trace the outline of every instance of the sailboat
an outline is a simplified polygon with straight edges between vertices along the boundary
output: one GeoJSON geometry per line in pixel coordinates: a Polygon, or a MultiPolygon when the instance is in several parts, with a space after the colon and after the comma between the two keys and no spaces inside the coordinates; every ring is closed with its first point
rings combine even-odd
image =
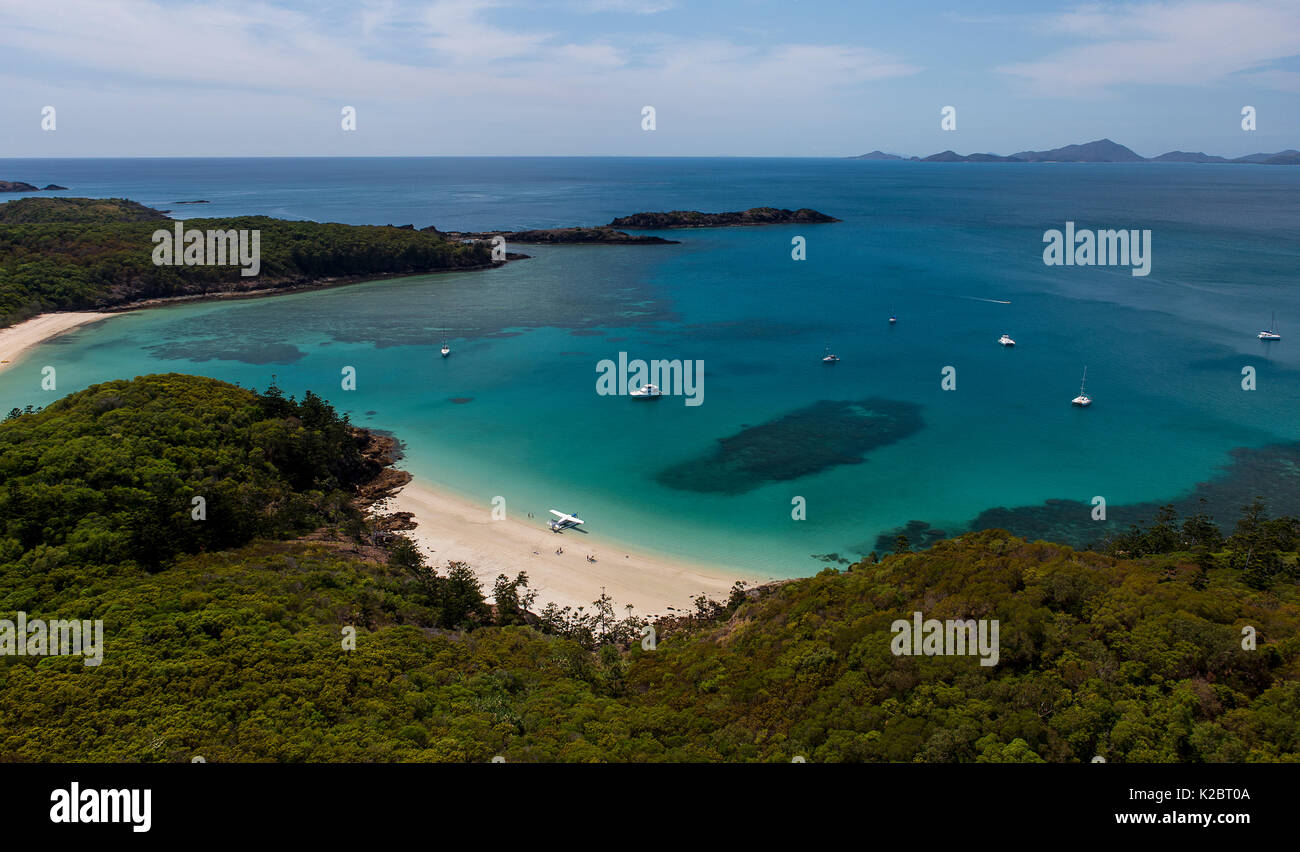
{"type": "Polygon", "coordinates": [[[1281,336],[1276,329],[1275,314],[1273,314],[1271,323],[1269,329],[1258,332],[1258,339],[1268,341],[1273,341],[1280,340],[1281,336]]]}
{"type": "Polygon", "coordinates": [[[1086,376],[1086,366],[1085,366],[1081,383],[1080,394],[1072,400],[1072,404],[1082,407],[1090,406],[1092,401],[1090,397],[1085,394],[1086,376]]]}
{"type": "Polygon", "coordinates": [[[822,362],[828,364],[837,362],[841,359],[836,355],[830,353],[828,345],[825,349],[825,353],[822,362]]]}
{"type": "Polygon", "coordinates": [[[888,321],[891,325],[896,324],[897,320],[896,314],[891,308],[891,314],[888,321]]]}
{"type": "Polygon", "coordinates": [[[444,358],[448,357],[451,352],[451,350],[445,338],[444,338],[440,352],[442,357],[444,358]]]}

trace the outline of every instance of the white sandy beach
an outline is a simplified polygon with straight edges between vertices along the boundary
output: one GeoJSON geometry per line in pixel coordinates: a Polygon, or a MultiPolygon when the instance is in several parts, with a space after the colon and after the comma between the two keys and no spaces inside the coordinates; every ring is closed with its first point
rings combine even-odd
{"type": "Polygon", "coordinates": [[[0,330],[0,371],[12,366],[30,349],[47,340],[80,326],[114,316],[119,314],[104,312],[53,312],[39,315],[22,323],[0,330]]]}
{"type": "Polygon", "coordinates": [[[702,593],[716,600],[725,601],[734,582],[742,578],[754,585],[754,578],[722,568],[689,564],[632,552],[576,532],[553,533],[545,525],[549,517],[492,519],[490,505],[479,505],[424,485],[417,480],[408,484],[388,502],[388,510],[413,512],[418,528],[407,533],[423,549],[431,564],[443,569],[449,561],[462,561],[474,568],[488,594],[499,573],[512,577],[525,570],[532,589],[538,590],[537,610],[549,602],[592,610],[591,602],[600,596],[602,587],[613,599],[620,617],[630,602],[638,615],[669,615],[668,606],[690,610],[692,598],[702,593]],[[592,553],[599,560],[592,564],[585,558],[592,553]]]}

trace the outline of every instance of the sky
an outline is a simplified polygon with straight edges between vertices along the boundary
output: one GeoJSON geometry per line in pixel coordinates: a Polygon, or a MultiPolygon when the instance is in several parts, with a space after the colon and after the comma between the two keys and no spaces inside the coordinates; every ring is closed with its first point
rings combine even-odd
{"type": "Polygon", "coordinates": [[[1176,149],[1231,156],[1300,147],[1300,0],[1140,0],[1098,3],[1007,0],[1000,2],[756,0],[269,0],[0,0],[0,157],[378,155],[850,156],[876,150],[923,156],[940,151],[1011,153],[1108,137],[1148,157],[1176,149]],[[1242,129],[1244,106],[1255,107],[1256,130],[1242,129]],[[940,127],[945,106],[955,108],[956,130],[940,127]],[[355,109],[355,130],[343,130],[343,109],[355,109]],[[655,129],[643,130],[645,106],[654,107],[655,129]],[[42,129],[44,108],[53,107],[54,130],[42,129]]]}

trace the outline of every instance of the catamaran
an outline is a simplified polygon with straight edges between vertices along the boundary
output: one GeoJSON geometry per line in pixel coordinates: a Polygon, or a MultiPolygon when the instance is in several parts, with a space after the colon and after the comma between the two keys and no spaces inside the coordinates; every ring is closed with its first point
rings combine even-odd
{"type": "Polygon", "coordinates": [[[1014,340],[1004,333],[998,340],[999,344],[1006,347],[1014,347],[1016,344],[1014,340]]]}
{"type": "Polygon", "coordinates": [[[562,512],[557,510],[552,509],[548,511],[556,518],[548,523],[549,527],[553,532],[560,532],[566,529],[576,527],[584,523],[582,519],[578,518],[575,514],[562,512]]]}
{"type": "Polygon", "coordinates": [[[1262,340],[1271,341],[1281,340],[1281,336],[1276,329],[1275,314],[1273,314],[1269,330],[1263,330],[1258,333],[1258,339],[1262,340]]]}
{"type": "Polygon", "coordinates": [[[831,354],[828,347],[826,347],[824,356],[822,359],[823,363],[837,363],[840,359],[837,355],[831,354]]]}
{"type": "Polygon", "coordinates": [[[661,390],[655,384],[647,384],[630,392],[629,396],[636,399],[658,399],[662,394],[661,390]]]}
{"type": "Polygon", "coordinates": [[[1090,397],[1085,394],[1086,376],[1086,366],[1083,373],[1083,378],[1081,382],[1080,394],[1072,400],[1072,404],[1082,407],[1090,406],[1092,401],[1090,397]]]}

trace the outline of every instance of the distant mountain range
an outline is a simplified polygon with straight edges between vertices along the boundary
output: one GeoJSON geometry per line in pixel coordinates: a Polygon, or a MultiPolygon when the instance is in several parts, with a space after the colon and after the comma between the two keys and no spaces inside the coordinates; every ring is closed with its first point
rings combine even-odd
{"type": "Polygon", "coordinates": [[[874,160],[905,160],[917,162],[1071,162],[1104,163],[1154,162],[1204,163],[1238,163],[1276,165],[1300,165],[1300,151],[1289,149],[1275,153],[1258,153],[1232,159],[1196,152],[1173,151],[1151,158],[1142,157],[1127,147],[1106,138],[1087,143],[1070,145],[1045,151],[1023,151],[1009,156],[981,153],[963,155],[950,150],[924,157],[906,157],[877,150],[847,159],[874,160]]]}

